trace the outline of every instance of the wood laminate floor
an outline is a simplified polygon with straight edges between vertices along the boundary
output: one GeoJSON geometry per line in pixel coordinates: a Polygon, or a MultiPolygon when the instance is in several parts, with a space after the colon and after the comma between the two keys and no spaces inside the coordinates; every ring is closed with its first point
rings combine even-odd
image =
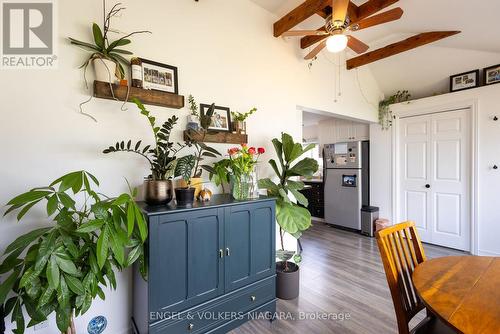
{"type": "MultiPolygon", "coordinates": [[[[304,250],[302,254],[300,296],[296,300],[288,301],[278,300],[277,312],[281,312],[282,318],[272,322],[265,320],[252,320],[229,333],[233,334],[295,334],[325,334],[330,333],[355,334],[372,333],[376,334],[397,333],[396,318],[388,286],[375,239],[331,227],[316,221],[301,239],[304,250]],[[304,319],[305,316],[313,317],[319,314],[327,319],[304,319]],[[343,315],[345,320],[339,320],[343,315]]],[[[465,254],[462,252],[430,245],[424,244],[425,251],[428,258],[465,254]]]]}

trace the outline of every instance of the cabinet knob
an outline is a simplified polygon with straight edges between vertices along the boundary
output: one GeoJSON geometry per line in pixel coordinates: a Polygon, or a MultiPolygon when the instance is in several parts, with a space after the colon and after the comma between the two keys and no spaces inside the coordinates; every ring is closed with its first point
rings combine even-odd
{"type": "Polygon", "coordinates": [[[191,331],[194,329],[194,324],[190,323],[187,328],[190,332],[191,331]]]}
{"type": "Polygon", "coordinates": [[[224,252],[221,248],[219,251],[219,258],[223,258],[224,254],[224,252]]]}
{"type": "Polygon", "coordinates": [[[230,249],[228,248],[226,248],[226,256],[230,256],[230,249]]]}
{"type": "Polygon", "coordinates": [[[253,296],[253,294],[250,298],[250,299],[252,302],[256,301],[256,296],[253,296]]]}
{"type": "Polygon", "coordinates": [[[428,189],[431,188],[430,184],[426,184],[425,187],[426,188],[428,189]]]}
{"type": "Polygon", "coordinates": [[[494,165],[493,168],[495,170],[497,170],[499,167],[496,165],[494,165]]]}

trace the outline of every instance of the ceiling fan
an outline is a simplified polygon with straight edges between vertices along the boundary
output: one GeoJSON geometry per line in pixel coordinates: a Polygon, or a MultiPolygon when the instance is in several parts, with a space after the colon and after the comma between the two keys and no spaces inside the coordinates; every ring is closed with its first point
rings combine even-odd
{"type": "Polygon", "coordinates": [[[283,36],[293,37],[294,36],[312,36],[317,37],[315,43],[322,41],[314,47],[312,51],[305,56],[306,61],[312,59],[318,55],[325,47],[331,52],[335,53],[343,51],[348,47],[358,54],[364,53],[369,49],[368,45],[351,35],[347,35],[348,32],[352,32],[400,19],[404,13],[402,9],[398,7],[388,11],[359,20],[351,20],[349,13],[350,0],[332,0],[332,13],[326,17],[325,27],[315,30],[295,30],[283,32],[283,36]]]}

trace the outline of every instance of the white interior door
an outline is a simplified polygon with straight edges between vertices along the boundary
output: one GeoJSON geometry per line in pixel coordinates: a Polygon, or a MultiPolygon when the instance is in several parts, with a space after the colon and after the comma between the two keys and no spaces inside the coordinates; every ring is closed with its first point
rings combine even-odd
{"type": "Polygon", "coordinates": [[[470,171],[469,164],[471,155],[470,151],[470,113],[467,109],[406,118],[400,119],[400,132],[399,136],[400,150],[400,220],[415,220],[422,241],[443,246],[470,251],[470,171]]]}

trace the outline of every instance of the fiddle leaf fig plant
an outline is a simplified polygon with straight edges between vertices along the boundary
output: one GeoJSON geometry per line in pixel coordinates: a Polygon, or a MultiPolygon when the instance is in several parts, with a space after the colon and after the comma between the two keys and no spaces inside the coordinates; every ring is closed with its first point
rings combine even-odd
{"type": "MultiPolygon", "coordinates": [[[[303,182],[291,179],[297,177],[312,177],[319,167],[317,160],[310,158],[306,158],[296,161],[306,152],[314,148],[314,143],[304,148],[302,144],[294,142],[292,137],[288,134],[282,133],[281,141],[276,138],[272,140],[278,158],[278,162],[272,158],[269,163],[273,169],[279,181],[277,183],[268,178],[259,180],[259,187],[267,190],[269,196],[276,197],[276,218],[279,225],[281,248],[277,253],[277,257],[285,264],[285,271],[288,271],[287,261],[292,258],[295,252],[285,250],[284,245],[284,234],[288,233],[297,239],[311,226],[311,214],[306,208],[308,205],[308,200],[300,191],[305,187],[303,182]],[[291,200],[294,198],[297,203],[291,200]]],[[[300,262],[300,253],[295,258],[296,262],[300,262]]]]}
{"type": "Polygon", "coordinates": [[[151,173],[149,178],[156,181],[161,180],[168,180],[174,176],[176,161],[176,154],[187,145],[176,144],[170,141],[170,136],[179,119],[175,115],[170,118],[160,126],[156,124],[156,119],[136,97],[133,101],[139,109],[141,114],[147,118],[155,141],[154,145],[150,145],[142,146],[142,141],[139,141],[133,145],[132,140],[117,142],[114,146],[110,146],[102,152],[105,154],[120,152],[128,152],[140,155],[147,160],[150,165],[151,173]]]}
{"type": "Polygon", "coordinates": [[[5,315],[12,314],[12,320],[17,326],[14,333],[24,333],[26,326],[31,327],[47,319],[50,314],[55,313],[57,326],[62,333],[70,333],[74,317],[85,314],[96,298],[105,299],[104,287],[109,286],[116,290],[115,270],[121,271],[138,261],[143,278],[147,278],[147,263],[144,250],[144,243],[148,234],[147,224],[141,211],[133,199],[135,192],[122,194],[116,198],[111,198],[101,194],[94,187],[99,185],[98,180],[91,174],[85,171],[78,171],[64,175],[47,186],[33,189],[10,200],[5,216],[17,210],[18,222],[37,204],[44,204],[50,226],[36,229],[17,238],[5,249],[0,266],[0,271],[6,278],[0,286],[0,304],[5,306],[5,315]],[[26,324],[24,309],[30,321],[26,324]]]}

